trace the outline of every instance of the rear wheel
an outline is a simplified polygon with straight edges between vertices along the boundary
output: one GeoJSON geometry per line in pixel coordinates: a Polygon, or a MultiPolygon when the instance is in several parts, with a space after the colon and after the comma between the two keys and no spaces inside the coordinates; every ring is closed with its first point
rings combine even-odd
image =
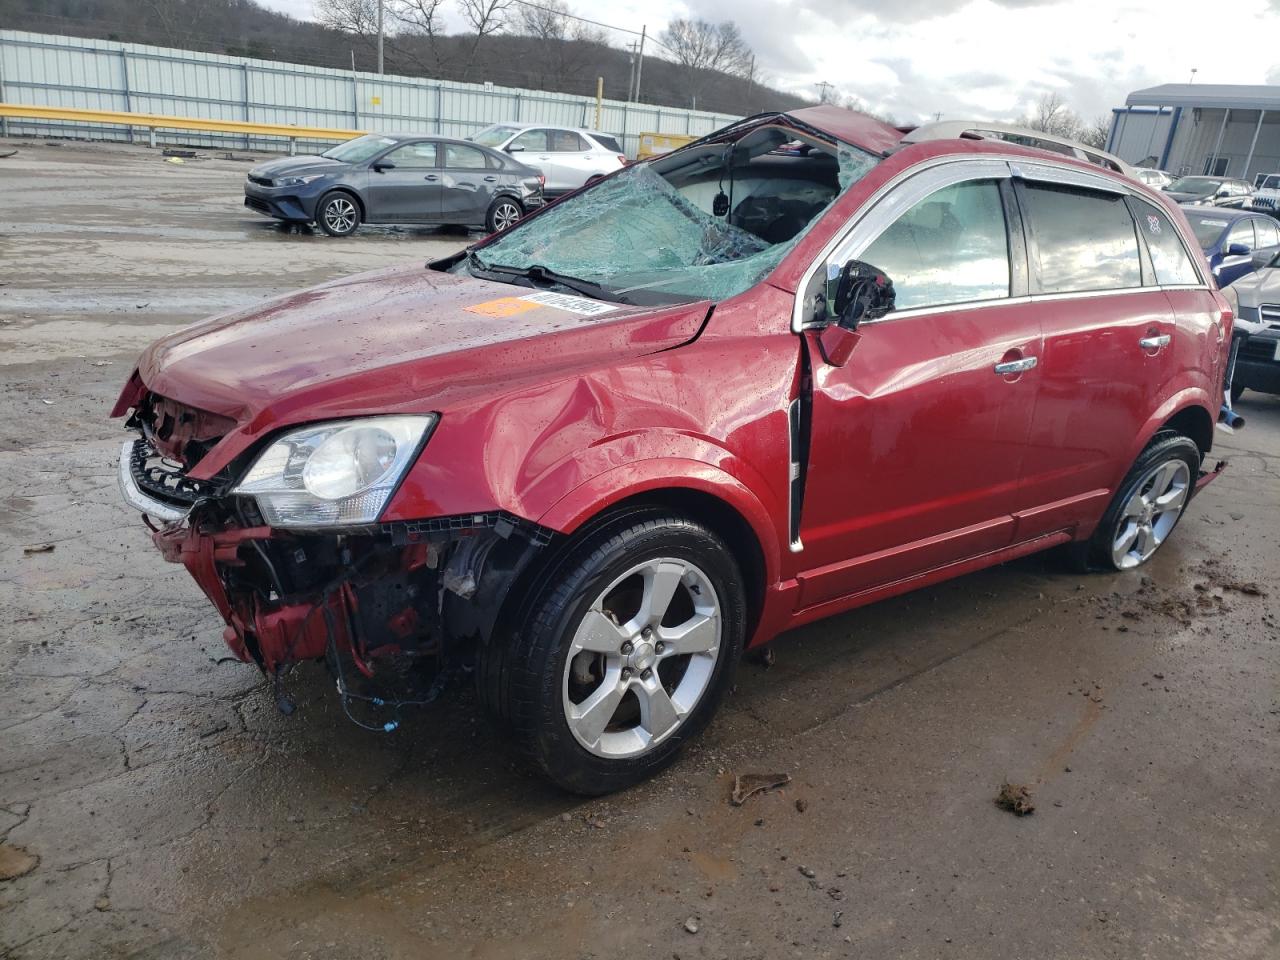
{"type": "Polygon", "coordinates": [[[344,237],[353,233],[360,226],[361,218],[359,206],[349,194],[342,192],[333,192],[323,197],[316,210],[316,221],[327,234],[336,237],[344,237]]]}
{"type": "Polygon", "coordinates": [[[1139,457],[1123,482],[1089,543],[1088,556],[1091,565],[1105,569],[1128,570],[1145,564],[1165,542],[1180,519],[1193,492],[1201,461],[1200,450],[1192,440],[1180,434],[1165,432],[1158,435],[1139,457]]]}
{"type": "Polygon", "coordinates": [[[486,226],[490,233],[504,232],[520,220],[523,215],[523,206],[517,201],[508,197],[499,197],[493,201],[489,208],[486,218],[486,226]]]}
{"type": "Polygon", "coordinates": [[[528,616],[502,647],[491,652],[505,661],[499,670],[481,671],[505,678],[499,705],[513,737],[535,768],[564,789],[593,796],[619,790],[647,778],[673,760],[683,745],[707,725],[729,683],[741,653],[745,627],[745,600],[740,573],[727,547],[715,534],[690,520],[655,512],[623,516],[590,534],[564,557],[531,602],[528,616]]]}

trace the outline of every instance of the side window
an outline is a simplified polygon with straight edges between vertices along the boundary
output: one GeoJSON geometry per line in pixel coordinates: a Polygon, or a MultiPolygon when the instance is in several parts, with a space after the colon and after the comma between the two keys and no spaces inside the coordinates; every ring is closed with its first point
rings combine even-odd
{"type": "Polygon", "coordinates": [[[1135,205],[1138,211],[1139,228],[1145,238],[1155,273],[1156,283],[1162,285],[1197,284],[1201,282],[1175,227],[1164,212],[1148,202],[1138,200],[1135,205]]]}
{"type": "Polygon", "coordinates": [[[969,181],[942,188],[908,210],[865,249],[859,258],[883,270],[894,282],[897,310],[1001,298],[1009,296],[1010,280],[1009,254],[1004,211],[996,181],[969,181]]]}
{"type": "Polygon", "coordinates": [[[1280,245],[1280,229],[1273,220],[1254,220],[1258,248],[1270,247],[1280,245]]]}
{"type": "Polygon", "coordinates": [[[483,169],[487,167],[486,158],[483,152],[475,148],[458,144],[445,144],[445,167],[453,169],[483,169]]]}
{"type": "Polygon", "coordinates": [[[1236,222],[1232,227],[1224,244],[1228,248],[1234,244],[1242,244],[1252,250],[1255,245],[1255,240],[1253,224],[1251,220],[1246,219],[1236,222]]]}
{"type": "Polygon", "coordinates": [[[617,154],[621,155],[624,151],[616,138],[606,135],[593,133],[592,138],[603,148],[617,154]]]}
{"type": "Polygon", "coordinates": [[[586,143],[577,133],[567,130],[550,130],[548,136],[550,145],[549,150],[553,152],[585,152],[588,148],[586,143]]]}
{"type": "Polygon", "coordinates": [[[435,168],[437,164],[437,145],[433,142],[420,142],[405,145],[394,150],[387,154],[384,159],[394,164],[399,169],[414,169],[435,168]]]}
{"type": "Polygon", "coordinates": [[[1020,194],[1027,208],[1023,211],[1031,225],[1039,260],[1039,287],[1043,293],[1081,292],[1138,287],[1142,285],[1141,262],[1134,222],[1122,197],[1070,187],[1028,182],[1020,194]]]}
{"type": "Polygon", "coordinates": [[[512,141],[509,147],[519,147],[528,152],[547,152],[548,148],[548,131],[544,129],[530,129],[521,134],[512,141]]]}

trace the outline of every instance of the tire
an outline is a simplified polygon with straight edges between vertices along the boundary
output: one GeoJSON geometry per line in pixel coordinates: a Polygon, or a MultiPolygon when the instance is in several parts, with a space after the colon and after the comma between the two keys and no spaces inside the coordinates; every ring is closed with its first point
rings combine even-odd
{"type": "Polygon", "coordinates": [[[1246,388],[1243,386],[1239,386],[1233,385],[1230,390],[1230,397],[1232,405],[1236,404],[1239,400],[1246,388]]]}
{"type": "Polygon", "coordinates": [[[359,204],[352,195],[342,191],[334,191],[323,196],[316,209],[316,223],[329,235],[335,237],[343,237],[351,235],[360,225],[362,217],[359,204]]]}
{"type": "Polygon", "coordinates": [[[1144,565],[1166,541],[1181,518],[1193,494],[1202,458],[1198,447],[1189,437],[1166,430],[1158,434],[1141,454],[1124,479],[1088,544],[1087,557],[1091,567],[1107,570],[1128,570],[1144,565]]]}
{"type": "Polygon", "coordinates": [[[510,197],[503,196],[495,199],[490,205],[486,215],[485,226],[490,233],[504,232],[516,223],[524,214],[523,207],[520,202],[510,197]]]}
{"type": "Polygon", "coordinates": [[[655,509],[627,513],[601,524],[559,555],[515,619],[519,625],[481,651],[478,679],[488,687],[481,699],[502,715],[510,736],[532,768],[564,789],[581,795],[602,795],[634,785],[665,767],[706,726],[732,681],[745,638],[746,600],[739,569],[724,541],[694,521],[655,509]]]}

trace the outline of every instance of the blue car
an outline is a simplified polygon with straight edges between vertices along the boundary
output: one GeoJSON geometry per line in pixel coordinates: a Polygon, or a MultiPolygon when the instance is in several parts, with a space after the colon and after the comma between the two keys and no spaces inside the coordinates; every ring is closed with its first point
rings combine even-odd
{"type": "Polygon", "coordinates": [[[1280,227],[1272,217],[1241,210],[1212,207],[1183,205],[1183,209],[1220,286],[1225,287],[1240,277],[1251,273],[1270,260],[1280,249],[1280,227]]]}

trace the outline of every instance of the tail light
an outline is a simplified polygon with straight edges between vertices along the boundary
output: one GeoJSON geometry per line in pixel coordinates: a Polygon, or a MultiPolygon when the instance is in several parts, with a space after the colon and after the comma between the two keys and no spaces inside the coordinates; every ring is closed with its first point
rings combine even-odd
{"type": "Polygon", "coordinates": [[[544,174],[539,174],[537,178],[540,188],[545,188],[546,179],[544,174]]]}
{"type": "Polygon", "coordinates": [[[625,167],[628,162],[626,156],[621,154],[616,156],[620,164],[625,167]]]}

